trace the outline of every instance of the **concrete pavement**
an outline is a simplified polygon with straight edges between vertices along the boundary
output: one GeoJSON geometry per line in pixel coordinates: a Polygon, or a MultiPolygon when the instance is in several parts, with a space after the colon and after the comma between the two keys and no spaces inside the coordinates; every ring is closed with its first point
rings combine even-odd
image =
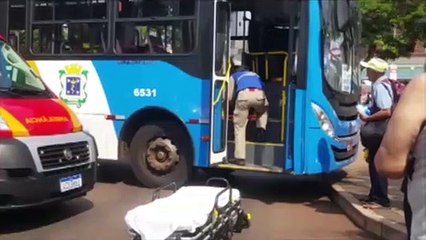
{"type": "MultiPolygon", "coordinates": [[[[242,173],[237,173],[230,176],[230,183],[241,191],[243,208],[248,212],[252,213],[253,217],[250,228],[234,236],[234,240],[305,240],[316,239],[331,240],[360,239],[370,240],[375,239],[374,235],[360,229],[353,224],[336,205],[332,203],[328,197],[328,188],[318,182],[308,181],[292,181],[281,175],[242,173]]],[[[25,211],[13,212],[0,214],[0,240],[111,240],[130,239],[123,219],[127,211],[136,206],[150,201],[152,190],[144,188],[138,186],[129,168],[118,164],[109,164],[101,167],[101,179],[94,189],[87,197],[78,199],[53,207],[48,207],[25,211]]],[[[202,183],[208,178],[207,174],[198,174],[192,184],[202,183]]]]}
{"type": "Polygon", "coordinates": [[[402,180],[389,180],[389,197],[391,200],[391,208],[373,209],[375,210],[366,209],[361,206],[359,199],[367,196],[370,186],[370,181],[368,171],[368,165],[363,158],[362,152],[356,161],[345,170],[347,176],[339,182],[332,184],[332,191],[331,198],[347,215],[356,225],[384,239],[393,240],[405,240],[407,237],[403,209],[403,195],[400,189],[402,180]]]}

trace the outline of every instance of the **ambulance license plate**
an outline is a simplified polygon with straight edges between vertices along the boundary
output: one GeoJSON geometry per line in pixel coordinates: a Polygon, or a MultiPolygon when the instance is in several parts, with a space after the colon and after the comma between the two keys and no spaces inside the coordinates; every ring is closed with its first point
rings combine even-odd
{"type": "Polygon", "coordinates": [[[65,192],[68,191],[82,187],[82,178],[81,174],[77,174],[72,176],[66,177],[60,179],[60,188],[61,192],[65,192]]]}

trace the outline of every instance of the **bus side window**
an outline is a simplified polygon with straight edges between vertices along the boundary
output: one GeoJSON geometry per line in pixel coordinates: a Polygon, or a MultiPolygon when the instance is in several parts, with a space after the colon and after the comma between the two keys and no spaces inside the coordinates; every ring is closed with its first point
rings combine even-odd
{"type": "Polygon", "coordinates": [[[183,22],[176,21],[176,23],[168,21],[167,22],[154,24],[150,23],[121,22],[117,23],[116,40],[116,50],[119,52],[117,48],[121,49],[122,53],[139,54],[164,54],[187,53],[193,50],[194,44],[194,25],[189,22],[183,22]],[[132,31],[132,29],[136,29],[136,31],[132,31]]]}
{"type": "Polygon", "coordinates": [[[27,1],[34,6],[31,8],[33,11],[30,26],[32,37],[30,45],[33,53],[38,54],[95,54],[106,53],[108,46],[108,18],[109,16],[108,7],[113,1],[98,0],[94,1],[64,1],[41,0],[37,1],[27,1]]]}
{"type": "Polygon", "coordinates": [[[149,53],[149,48],[147,42],[144,38],[144,27],[138,26],[131,22],[117,23],[116,38],[116,49],[120,49],[116,52],[121,53],[131,53],[135,54],[140,53],[149,53]]]}
{"type": "Polygon", "coordinates": [[[117,13],[120,20],[116,22],[115,48],[117,53],[140,54],[171,54],[188,53],[192,51],[195,46],[195,17],[195,0],[153,0],[149,1],[139,0],[119,0],[117,3],[117,13]],[[152,22],[151,17],[161,17],[161,20],[152,22]],[[137,29],[137,36],[133,36],[133,28],[137,29]]]}
{"type": "Polygon", "coordinates": [[[18,52],[20,52],[19,39],[19,37],[13,33],[10,33],[8,41],[9,45],[10,45],[18,52]]]}
{"type": "Polygon", "coordinates": [[[49,28],[49,26],[33,26],[32,31],[31,42],[31,46],[30,44],[33,53],[37,54],[44,53],[52,53],[52,49],[54,45],[53,38],[52,40],[53,33],[52,29],[49,28]]]}

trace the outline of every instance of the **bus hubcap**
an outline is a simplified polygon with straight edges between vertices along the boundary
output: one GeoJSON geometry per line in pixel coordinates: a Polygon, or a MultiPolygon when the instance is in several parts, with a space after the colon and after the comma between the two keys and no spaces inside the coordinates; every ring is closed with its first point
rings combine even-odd
{"type": "Polygon", "coordinates": [[[158,171],[163,172],[167,172],[171,170],[179,161],[179,156],[177,151],[177,147],[168,139],[158,138],[151,142],[147,150],[147,161],[150,167],[158,171]]]}

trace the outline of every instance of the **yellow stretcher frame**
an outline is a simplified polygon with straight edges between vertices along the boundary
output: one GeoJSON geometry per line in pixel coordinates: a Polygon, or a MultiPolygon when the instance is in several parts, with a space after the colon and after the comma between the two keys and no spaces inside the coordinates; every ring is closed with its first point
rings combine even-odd
{"type": "MultiPolygon", "coordinates": [[[[213,106],[217,105],[220,101],[222,97],[222,102],[225,98],[224,97],[225,86],[226,87],[229,82],[230,75],[231,69],[231,59],[228,59],[228,67],[226,72],[225,77],[220,90],[217,97],[216,98],[213,102],[212,106],[215,107],[213,106]]],[[[222,114],[223,116],[223,113],[222,114]]]]}
{"type": "MultiPolygon", "coordinates": [[[[283,55],[284,57],[283,70],[283,90],[287,85],[287,73],[288,53],[285,51],[272,51],[270,52],[252,52],[247,54],[251,56],[252,56],[251,63],[252,61],[252,70],[256,72],[260,71],[259,70],[259,56],[264,56],[265,62],[265,80],[269,78],[269,65],[268,56],[271,55],[283,55]]],[[[281,142],[284,142],[285,124],[286,123],[285,118],[286,100],[287,94],[285,90],[284,89],[282,92],[282,99],[281,120],[281,131],[280,138],[281,142]]]]}

